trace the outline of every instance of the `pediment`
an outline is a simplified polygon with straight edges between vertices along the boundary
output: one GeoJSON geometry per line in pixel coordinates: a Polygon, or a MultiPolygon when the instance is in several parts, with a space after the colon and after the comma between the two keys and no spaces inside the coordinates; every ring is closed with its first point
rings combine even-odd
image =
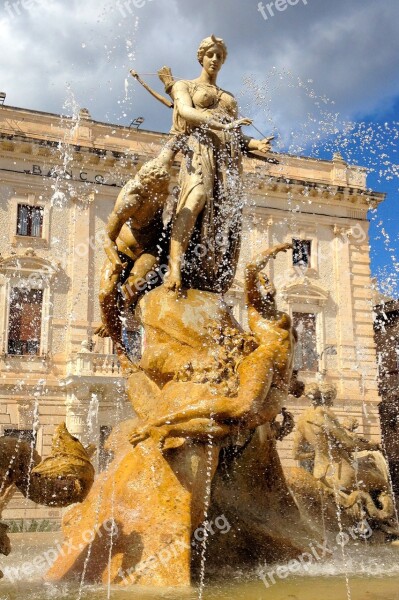
{"type": "Polygon", "coordinates": [[[325,305],[329,297],[329,292],[320,286],[316,285],[310,280],[305,278],[303,281],[285,286],[282,291],[283,298],[287,301],[291,303],[295,302],[300,303],[312,304],[321,306],[325,305]]]}
{"type": "Polygon", "coordinates": [[[57,274],[60,270],[60,265],[57,261],[50,260],[37,256],[34,251],[28,249],[23,255],[15,254],[5,257],[0,256],[0,272],[9,275],[23,275],[35,273],[43,277],[46,276],[51,278],[57,274]]]}

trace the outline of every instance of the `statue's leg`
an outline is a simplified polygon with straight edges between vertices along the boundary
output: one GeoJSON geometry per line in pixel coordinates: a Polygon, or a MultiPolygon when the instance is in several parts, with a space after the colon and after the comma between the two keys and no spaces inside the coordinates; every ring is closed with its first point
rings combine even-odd
{"type": "Polygon", "coordinates": [[[159,259],[155,253],[148,252],[142,254],[136,261],[127,279],[121,287],[121,289],[123,296],[123,305],[124,309],[135,306],[140,296],[141,296],[148,286],[149,282],[146,281],[146,276],[158,265],[159,259]]]}
{"type": "Polygon", "coordinates": [[[122,345],[121,330],[121,322],[119,317],[118,300],[118,292],[119,274],[114,274],[112,262],[107,258],[103,264],[100,283],[100,290],[99,297],[101,312],[103,326],[98,329],[94,332],[102,337],[110,336],[116,345],[122,345]]]}
{"type": "Polygon", "coordinates": [[[183,258],[187,250],[195,225],[197,218],[205,206],[206,200],[206,196],[204,186],[200,184],[193,188],[187,197],[182,207],[178,210],[172,231],[170,249],[169,273],[165,279],[165,286],[171,290],[178,291],[181,287],[181,267],[183,258]]]}
{"type": "Polygon", "coordinates": [[[102,271],[99,296],[102,320],[102,326],[96,329],[94,333],[102,337],[110,337],[114,343],[116,353],[123,371],[127,373],[132,372],[133,364],[127,356],[125,347],[122,338],[122,327],[120,311],[118,304],[119,292],[120,274],[113,274],[113,266],[110,260],[106,258],[102,271]]]}

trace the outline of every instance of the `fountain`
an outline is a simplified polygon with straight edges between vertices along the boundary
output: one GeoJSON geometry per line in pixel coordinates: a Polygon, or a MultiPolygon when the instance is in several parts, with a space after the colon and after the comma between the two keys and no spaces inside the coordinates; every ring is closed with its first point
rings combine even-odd
{"type": "MultiPolygon", "coordinates": [[[[197,54],[203,71],[195,81],[176,81],[166,66],[159,73],[174,106],[172,134],[159,155],[145,164],[121,191],[108,221],[100,296],[103,323],[96,334],[112,338],[127,380],[128,397],[136,416],[115,426],[105,446],[114,455],[106,470],[94,477],[90,448],[85,449],[61,424],[55,435],[52,454],[42,462],[30,446],[13,439],[0,439],[2,484],[0,503],[6,504],[13,485],[38,503],[59,506],[75,505],[63,516],[64,541],[44,578],[48,585],[68,586],[65,593],[90,598],[90,586],[105,586],[109,597],[119,597],[127,587],[131,597],[191,597],[193,583],[197,598],[208,597],[206,580],[242,570],[257,575],[265,589],[291,574],[314,571],[339,549],[348,598],[351,598],[349,546],[387,544],[399,535],[397,517],[386,466],[379,447],[355,434],[353,424],[341,424],[331,408],[334,391],[324,385],[304,390],[314,405],[297,422],[294,453],[305,466],[284,472],[275,445],[294,428],[293,418],[285,408],[288,394],[303,392],[293,373],[297,336],[291,317],[277,307],[275,284],[261,272],[281,253],[291,252],[292,244],[275,244],[245,264],[245,292],[248,332],[237,321],[223,298],[233,281],[239,258],[243,201],[241,181],[243,153],[258,152],[268,156],[272,137],[256,140],[242,133],[251,120],[239,117],[235,97],[216,86],[217,75],[228,54],[222,39],[212,36],[202,41],[197,54]],[[132,362],[121,324],[133,309],[144,333],[142,359],[132,362]],[[182,153],[180,188],[175,206],[169,195],[170,173],[178,152],[182,153]]],[[[250,582],[239,592],[214,589],[209,597],[256,597],[250,582]]],[[[0,550],[7,555],[10,550],[5,527],[0,529],[0,550]]],[[[89,412],[96,417],[99,399],[93,394],[89,412]]]]}

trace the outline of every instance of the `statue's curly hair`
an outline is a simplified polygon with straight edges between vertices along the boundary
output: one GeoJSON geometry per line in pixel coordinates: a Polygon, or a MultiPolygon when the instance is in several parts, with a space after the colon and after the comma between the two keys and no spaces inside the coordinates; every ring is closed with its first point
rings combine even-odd
{"type": "Polygon", "coordinates": [[[170,175],[168,172],[157,159],[153,159],[144,164],[141,168],[137,174],[137,178],[138,178],[142,186],[148,189],[157,188],[161,182],[165,182],[165,183],[170,181],[170,175]]]}
{"type": "Polygon", "coordinates": [[[197,53],[197,57],[200,64],[203,65],[203,60],[206,53],[211,47],[215,45],[221,47],[223,54],[223,64],[226,59],[228,54],[226,45],[223,39],[215,37],[213,33],[211,36],[206,38],[202,40],[199,46],[197,53]]]}
{"type": "Polygon", "coordinates": [[[331,383],[311,383],[306,385],[305,390],[305,395],[317,406],[325,404],[325,402],[330,400],[334,401],[337,395],[337,389],[335,385],[331,383]]]}

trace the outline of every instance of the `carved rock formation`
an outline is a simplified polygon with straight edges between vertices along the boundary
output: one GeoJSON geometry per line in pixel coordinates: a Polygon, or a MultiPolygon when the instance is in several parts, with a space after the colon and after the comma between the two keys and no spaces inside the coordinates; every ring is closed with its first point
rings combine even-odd
{"type": "MultiPolygon", "coordinates": [[[[245,552],[254,566],[260,557],[288,557],[297,555],[303,548],[308,531],[300,522],[300,516],[294,500],[286,484],[275,446],[275,429],[270,425],[255,433],[256,426],[248,427],[244,417],[229,415],[244,385],[243,366],[248,359],[251,370],[250,384],[265,385],[257,352],[260,347],[253,337],[242,330],[219,295],[190,289],[179,296],[159,287],[148,294],[139,302],[140,320],[144,327],[144,353],[136,372],[129,377],[128,395],[138,417],[115,428],[107,442],[107,449],[113,451],[114,458],[107,470],[99,476],[85,501],[67,512],[63,526],[66,541],[64,550],[47,575],[47,579],[57,581],[81,576],[84,565],[86,581],[128,585],[134,583],[151,586],[187,586],[191,583],[192,559],[195,567],[197,542],[194,533],[204,520],[209,488],[212,482],[212,497],[209,513],[215,517],[223,514],[235,524],[226,535],[215,535],[215,547],[224,548],[221,552],[215,551],[215,565],[221,565],[228,553],[237,565],[245,552]],[[150,420],[165,423],[131,447],[128,436],[150,420]],[[171,411],[178,415],[176,423],[168,425],[168,416],[171,411]],[[208,414],[214,407],[217,413],[214,419],[208,414]],[[288,534],[286,527],[288,520],[291,525],[288,534]]],[[[271,412],[270,420],[281,410],[276,403],[271,412]]],[[[244,395],[251,406],[251,386],[244,395]]]]}

